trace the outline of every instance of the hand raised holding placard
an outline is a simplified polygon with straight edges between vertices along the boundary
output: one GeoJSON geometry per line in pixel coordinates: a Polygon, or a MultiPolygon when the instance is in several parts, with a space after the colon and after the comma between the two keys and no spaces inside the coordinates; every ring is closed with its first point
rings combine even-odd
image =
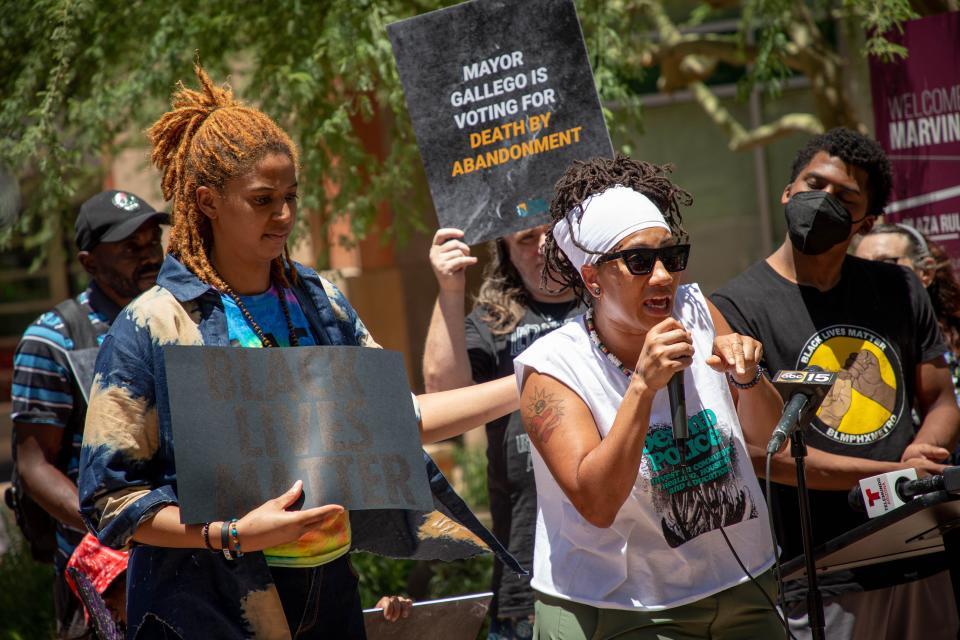
{"type": "Polygon", "coordinates": [[[441,228],[435,233],[429,255],[430,262],[441,290],[448,291],[465,291],[465,271],[467,267],[476,263],[478,259],[470,255],[470,246],[461,241],[464,234],[462,230],[451,228],[441,228]]]}

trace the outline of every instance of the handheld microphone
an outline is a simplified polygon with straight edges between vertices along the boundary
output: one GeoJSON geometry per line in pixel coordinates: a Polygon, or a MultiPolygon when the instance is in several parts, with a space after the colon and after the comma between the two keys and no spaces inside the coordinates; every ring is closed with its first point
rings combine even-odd
{"type": "Polygon", "coordinates": [[[686,465],[686,457],[687,441],[689,437],[687,417],[685,402],[684,371],[682,370],[675,373],[668,383],[668,393],[670,405],[672,422],[672,435],[678,449],[681,465],[686,465]]]}
{"type": "Polygon", "coordinates": [[[867,514],[870,519],[881,515],[904,504],[915,497],[938,491],[946,491],[952,493],[960,492],[960,467],[946,467],[942,475],[933,475],[918,479],[915,469],[911,468],[889,472],[860,480],[858,484],[852,488],[848,495],[848,503],[853,510],[867,514]]]}
{"type": "Polygon", "coordinates": [[[767,454],[774,454],[780,451],[789,436],[798,428],[810,422],[837,378],[837,373],[827,372],[816,366],[811,366],[802,371],[784,370],[777,372],[772,381],[774,385],[783,396],[789,398],[786,404],[781,418],[775,428],[767,446],[767,454]]]}

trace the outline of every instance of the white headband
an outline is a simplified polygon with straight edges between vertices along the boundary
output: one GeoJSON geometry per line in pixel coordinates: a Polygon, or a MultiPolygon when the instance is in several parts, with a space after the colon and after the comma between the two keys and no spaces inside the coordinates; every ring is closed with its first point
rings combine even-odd
{"type": "Polygon", "coordinates": [[[610,252],[621,240],[638,231],[654,228],[670,229],[658,207],[644,195],[630,188],[618,185],[587,198],[582,204],[583,216],[578,215],[578,206],[567,213],[565,217],[557,222],[552,231],[554,239],[579,274],[583,265],[596,263],[602,254],[610,252]],[[585,252],[573,243],[574,235],[579,244],[594,253],[585,252]]]}

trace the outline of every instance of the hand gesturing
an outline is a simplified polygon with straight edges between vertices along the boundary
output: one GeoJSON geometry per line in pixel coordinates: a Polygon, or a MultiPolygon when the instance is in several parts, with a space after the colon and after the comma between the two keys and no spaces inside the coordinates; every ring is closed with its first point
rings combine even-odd
{"type": "Polygon", "coordinates": [[[712,355],[706,359],[706,363],[718,372],[726,372],[737,382],[741,384],[748,384],[756,378],[757,368],[763,356],[763,348],[761,343],[752,337],[735,333],[715,336],[712,355]]]}

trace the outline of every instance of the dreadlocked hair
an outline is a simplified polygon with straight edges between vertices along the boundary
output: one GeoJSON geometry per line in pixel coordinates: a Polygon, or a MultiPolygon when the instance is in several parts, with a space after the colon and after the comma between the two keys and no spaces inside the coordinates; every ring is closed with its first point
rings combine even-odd
{"type": "MultiPolygon", "coordinates": [[[[553,235],[553,227],[570,212],[580,221],[585,213],[582,204],[591,196],[597,195],[615,186],[624,186],[644,195],[654,203],[663,215],[672,235],[680,242],[685,242],[689,236],[683,227],[680,206],[691,206],[692,196],[669,180],[669,173],[673,171],[673,165],[656,165],[617,154],[612,158],[598,157],[585,161],[574,161],[555,185],[555,195],[549,208],[552,220],[551,231],[546,237],[544,251],[544,267],[541,277],[541,286],[546,288],[548,280],[571,289],[584,303],[591,304],[593,298],[588,295],[580,274],[557,245],[553,235]]],[[[598,253],[582,246],[573,238],[575,246],[590,254],[598,253]]]]}
{"type": "MultiPolygon", "coordinates": [[[[208,186],[222,193],[227,181],[245,174],[267,155],[277,153],[287,155],[296,167],[298,160],[297,149],[290,137],[266,114],[235,99],[229,86],[216,87],[198,62],[194,67],[200,90],[189,89],[179,82],[172,99],[172,109],[160,117],[147,132],[152,148],[151,162],[162,172],[162,193],[165,200],[172,201],[173,220],[168,251],[202,280],[222,291],[228,292],[232,289],[219,275],[209,259],[213,241],[211,223],[197,205],[196,192],[199,186],[208,186]]],[[[271,281],[288,288],[297,277],[285,245],[283,253],[271,263],[271,281]]]]}
{"type": "Polygon", "coordinates": [[[521,276],[510,259],[507,245],[503,237],[490,242],[488,246],[491,258],[483,270],[483,282],[475,299],[474,308],[480,310],[482,320],[494,335],[504,335],[513,331],[525,314],[526,307],[530,305],[530,298],[521,276]]]}

